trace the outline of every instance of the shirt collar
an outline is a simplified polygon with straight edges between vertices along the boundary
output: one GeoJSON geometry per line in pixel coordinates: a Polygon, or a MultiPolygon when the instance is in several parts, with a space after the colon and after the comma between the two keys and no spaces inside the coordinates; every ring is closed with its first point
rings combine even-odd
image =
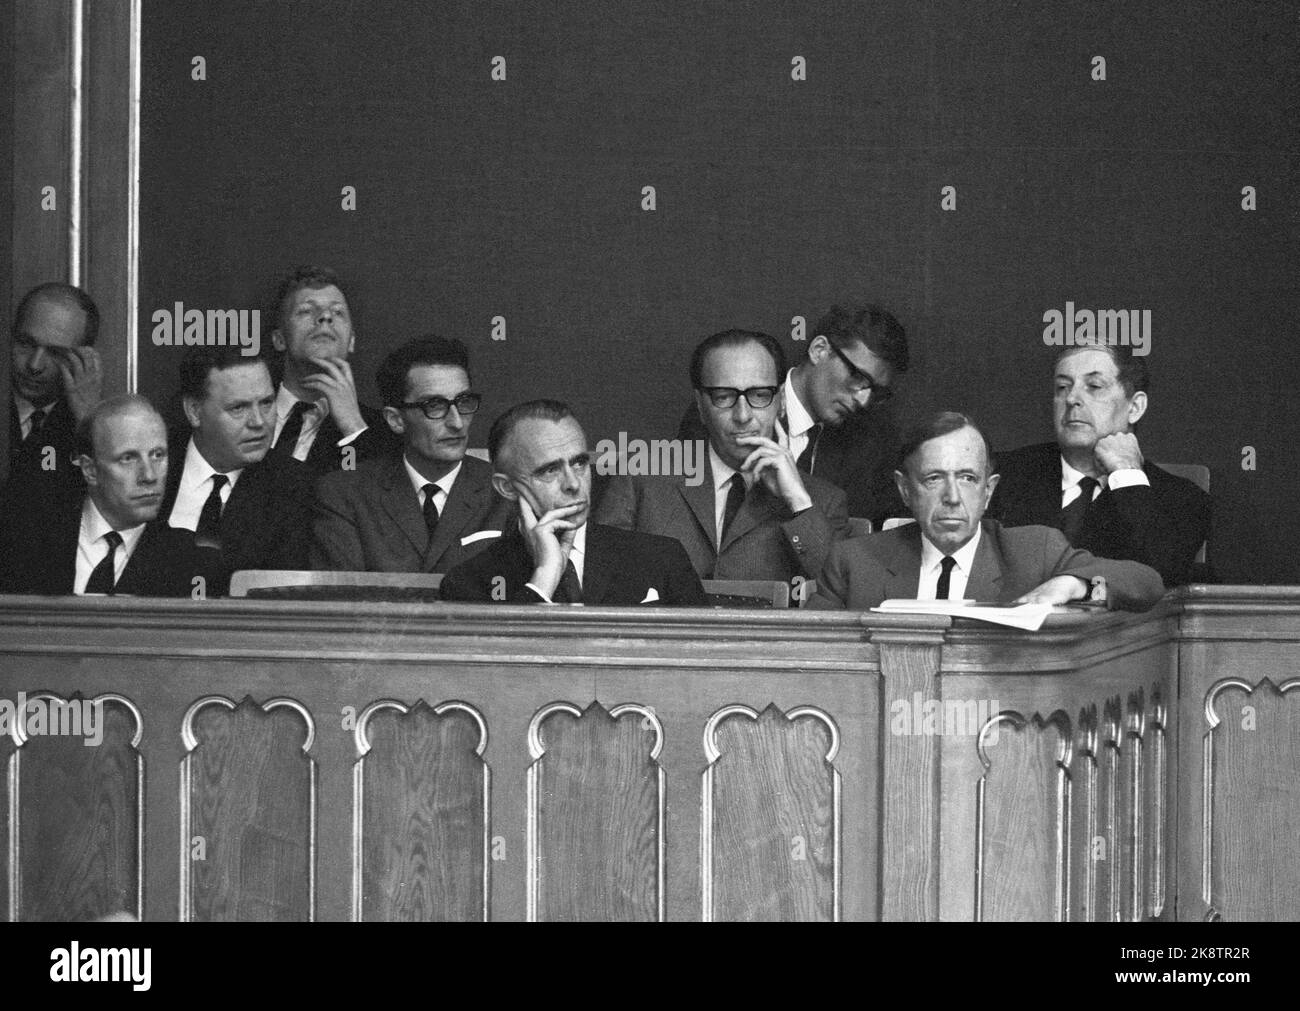
{"type": "MultiPolygon", "coordinates": [[[[277,394],[275,403],[277,419],[282,420],[288,416],[299,399],[285,384],[281,383],[277,394]]],[[[319,413],[322,419],[329,414],[328,399],[322,397],[321,399],[311,402],[319,413]]]]}
{"type": "Polygon", "coordinates": [[[783,386],[784,404],[785,408],[786,430],[791,438],[808,433],[817,423],[799,399],[795,391],[792,379],[795,370],[791,369],[788,373],[783,386]]]}
{"type": "Polygon", "coordinates": [[[58,401],[52,401],[39,409],[24,397],[14,391],[13,398],[15,408],[20,424],[25,424],[32,415],[38,411],[48,414],[58,401]]]}
{"type": "Polygon", "coordinates": [[[180,493],[195,493],[216,474],[224,474],[232,488],[243,468],[225,472],[216,471],[198,449],[193,436],[189,440],[183,465],[180,493]]]}
{"type": "MultiPolygon", "coordinates": [[[[716,494],[726,487],[736,473],[741,473],[723,461],[710,442],[708,451],[714,482],[714,490],[716,494]]],[[[748,488],[749,478],[742,473],[744,479],[748,488]]]]}
{"type": "Polygon", "coordinates": [[[464,462],[458,462],[454,468],[437,481],[431,482],[414,468],[403,453],[402,459],[407,475],[418,496],[423,490],[426,484],[433,483],[447,495],[450,495],[451,489],[464,462]]]}
{"type": "MultiPolygon", "coordinates": [[[[93,544],[100,540],[113,528],[98,509],[91,497],[87,495],[83,504],[80,535],[84,543],[93,544]]],[[[147,525],[143,523],[136,526],[118,531],[123,541],[123,547],[129,555],[133,551],[147,525]]]]}
{"type": "MultiPolygon", "coordinates": [[[[1063,493],[1077,486],[1081,479],[1092,476],[1075,469],[1062,455],[1061,459],[1062,473],[1061,489],[1063,493]]],[[[1106,474],[1099,478],[1094,478],[1103,489],[1106,487],[1106,474]]]]}
{"type": "MultiPolygon", "coordinates": [[[[969,542],[952,554],[958,568],[969,577],[982,533],[982,523],[969,542]]],[[[938,568],[944,554],[922,533],[921,573],[925,573],[938,568]]]]}
{"type": "Polygon", "coordinates": [[[569,553],[569,557],[578,556],[585,559],[585,550],[588,524],[584,523],[575,533],[571,548],[569,553]]]}

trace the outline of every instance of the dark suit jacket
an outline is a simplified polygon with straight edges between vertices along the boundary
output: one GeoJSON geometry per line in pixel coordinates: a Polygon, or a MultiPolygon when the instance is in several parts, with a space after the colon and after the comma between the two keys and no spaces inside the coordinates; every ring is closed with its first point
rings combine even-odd
{"type": "Polygon", "coordinates": [[[20,437],[20,428],[16,406],[11,395],[9,404],[10,420],[10,468],[4,487],[0,492],[0,522],[11,509],[43,509],[79,506],[86,491],[80,468],[72,463],[76,424],[70,409],[62,398],[55,403],[40,431],[24,442],[20,437]],[[48,470],[43,465],[47,457],[46,447],[53,448],[54,470],[48,470]]]}
{"type": "Polygon", "coordinates": [[[682,477],[618,477],[611,480],[594,517],[598,523],[674,538],[684,546],[697,574],[702,578],[791,581],[796,574],[813,580],[820,572],[832,543],[848,534],[848,521],[844,492],[812,475],[803,476],[814,505],[797,516],[790,516],[783,503],[758,482],[751,488],[719,551],[715,546],[716,533],[712,462],[707,463],[701,484],[689,487],[682,477]]]}
{"type": "MultiPolygon", "coordinates": [[[[909,515],[893,479],[899,442],[899,437],[889,411],[871,407],[864,413],[850,417],[840,427],[825,427],[818,443],[812,474],[843,490],[847,498],[848,516],[869,518],[878,531],[886,518],[909,515]]],[[[682,417],[677,438],[684,440],[708,439],[693,403],[682,417]]]]}
{"type": "Polygon", "coordinates": [[[504,531],[514,518],[513,504],[497,494],[491,486],[492,466],[467,455],[447,498],[431,544],[420,505],[399,453],[364,462],[356,470],[326,474],[316,485],[309,567],[324,570],[392,572],[445,572],[490,545],[495,538],[480,538],[467,545],[461,539],[486,531],[504,531]]]}
{"type": "MultiPolygon", "coordinates": [[[[706,596],[680,544],[670,539],[588,523],[582,584],[585,605],[630,606],[646,603],[651,589],[656,590],[658,605],[707,606],[706,596]]],[[[525,542],[515,525],[488,548],[457,566],[444,577],[440,588],[443,601],[495,603],[541,603],[542,598],[526,586],[534,567],[525,542]],[[496,577],[504,577],[503,592],[494,593],[496,577]]]]}
{"type": "MultiPolygon", "coordinates": [[[[314,478],[332,472],[344,469],[344,463],[350,461],[354,466],[364,460],[385,455],[399,446],[398,440],[379,411],[364,405],[359,406],[368,428],[344,448],[337,444],[343,435],[332,413],[324,418],[308,453],[305,465],[314,478]],[[350,448],[353,453],[346,452],[350,448]]],[[[283,458],[273,456],[272,462],[283,458]]]]}
{"type": "MultiPolygon", "coordinates": [[[[219,530],[222,557],[229,572],[245,569],[306,569],[310,534],[310,474],[304,467],[276,468],[263,461],[243,469],[222,511],[219,530]]],[[[190,431],[185,427],[169,430],[169,467],[163,502],[158,515],[159,521],[167,522],[176,499],[183,473],[190,431]]]]}
{"type": "MultiPolygon", "coordinates": [[[[986,518],[964,597],[985,602],[1010,602],[1057,575],[1074,575],[1089,581],[1098,575],[1107,578],[1108,608],[1145,611],[1155,604],[1165,592],[1157,571],[1133,561],[1114,561],[1096,557],[1083,550],[1071,548],[1060,531],[1042,525],[1007,529],[986,518]]],[[[818,592],[808,606],[821,609],[866,610],[892,598],[915,599],[919,585],[922,539],[920,526],[912,524],[886,531],[837,543],[818,582],[818,592]]]]}
{"type": "MultiPolygon", "coordinates": [[[[1175,476],[1148,462],[1143,466],[1151,486],[1102,491],[1089,508],[1074,545],[1099,556],[1138,561],[1157,569],[1168,587],[1192,581],[1194,558],[1210,532],[1210,497],[1191,482],[1175,476]]],[[[1035,524],[1059,527],[1061,510],[1061,457],[1057,443],[1042,443],[998,455],[999,484],[989,505],[989,516],[1010,527],[1035,524]]]]}
{"type": "MultiPolygon", "coordinates": [[[[64,595],[73,594],[81,513],[80,502],[74,507],[60,509],[56,515],[26,515],[0,531],[0,592],[9,593],[64,595]]],[[[213,549],[197,548],[191,531],[173,529],[160,520],[149,522],[116,585],[116,593],[142,596],[191,597],[194,576],[203,576],[207,596],[224,595],[227,586],[219,555],[213,549]]]]}

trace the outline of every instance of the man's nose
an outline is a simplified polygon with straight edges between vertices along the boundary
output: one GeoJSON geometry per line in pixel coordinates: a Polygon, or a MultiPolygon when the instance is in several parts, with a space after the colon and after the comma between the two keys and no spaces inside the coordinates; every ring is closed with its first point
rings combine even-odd
{"type": "Polygon", "coordinates": [[[41,371],[49,354],[43,346],[37,345],[30,355],[28,362],[28,371],[35,372],[41,371]]]}
{"type": "Polygon", "coordinates": [[[869,386],[860,390],[854,392],[853,399],[859,410],[864,410],[869,404],[872,394],[872,390],[869,386]]]}
{"type": "Polygon", "coordinates": [[[577,472],[572,466],[566,463],[564,466],[562,478],[562,487],[567,492],[572,492],[580,489],[581,482],[577,472]]]}
{"type": "Polygon", "coordinates": [[[247,424],[248,428],[256,432],[261,430],[269,423],[271,408],[263,409],[256,407],[249,413],[247,424]]]}
{"type": "Polygon", "coordinates": [[[444,419],[444,423],[446,427],[454,432],[458,432],[464,427],[464,419],[453,402],[449,407],[446,415],[444,419]]]}
{"type": "Polygon", "coordinates": [[[943,486],[943,491],[944,503],[952,505],[958,504],[961,502],[957,481],[954,477],[946,480],[943,486]]]}
{"type": "Polygon", "coordinates": [[[160,478],[160,474],[165,472],[166,463],[164,461],[148,460],[142,462],[139,474],[139,479],[141,484],[149,485],[157,483],[160,478]]]}
{"type": "Polygon", "coordinates": [[[737,399],[732,411],[733,419],[738,425],[743,425],[748,423],[753,417],[753,412],[745,396],[741,395],[737,399]]]}

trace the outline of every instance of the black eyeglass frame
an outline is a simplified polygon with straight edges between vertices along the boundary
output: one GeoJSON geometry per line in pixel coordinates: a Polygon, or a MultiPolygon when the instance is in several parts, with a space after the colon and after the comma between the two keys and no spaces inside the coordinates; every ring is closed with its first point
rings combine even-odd
{"type": "Polygon", "coordinates": [[[451,400],[436,396],[417,401],[400,403],[396,406],[402,409],[420,409],[428,420],[440,420],[446,416],[453,405],[461,416],[468,416],[474,414],[482,404],[482,395],[468,391],[451,400]]]}
{"type": "Polygon", "coordinates": [[[710,402],[715,408],[724,409],[732,409],[742,395],[751,409],[763,410],[771,405],[780,389],[780,386],[757,386],[742,390],[731,387],[697,387],[708,396],[710,402]],[[751,394],[764,394],[768,394],[766,401],[760,404],[755,402],[751,394]],[[719,403],[717,398],[720,396],[727,399],[728,403],[719,403]]]}
{"type": "Polygon", "coordinates": [[[831,340],[827,338],[828,345],[844,364],[848,370],[851,379],[863,384],[870,393],[871,399],[881,403],[890,398],[893,392],[891,387],[877,382],[870,374],[865,372],[843,353],[831,340]]]}

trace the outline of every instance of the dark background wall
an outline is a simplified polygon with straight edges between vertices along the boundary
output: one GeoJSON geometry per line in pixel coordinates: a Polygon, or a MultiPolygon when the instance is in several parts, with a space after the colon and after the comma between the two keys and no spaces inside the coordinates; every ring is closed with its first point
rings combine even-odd
{"type": "Polygon", "coordinates": [[[1217,515],[1214,561],[1227,582],[1300,582],[1296,397],[1300,382],[1300,160],[1297,156],[1300,30],[1292,3],[780,3],[231,2],[144,5],[141,390],[156,397],[171,393],[179,351],[151,346],[149,314],[158,307],[262,307],[282,270],[303,261],[332,264],[350,282],[360,336],[354,361],[364,400],[374,401],[373,370],[387,349],[420,331],[459,336],[470,344],[478,387],[490,397],[471,441],[483,444],[490,419],[515,400],[549,394],[573,400],[592,437],[671,437],[686,398],[685,359],[696,339],[730,325],[763,328],[788,340],[792,316],[815,318],[836,298],[877,298],[905,322],[915,354],[899,406],[903,418],[941,406],[974,411],[1000,448],[1049,438],[1051,350],[1042,345],[1042,313],[1072,300],[1081,307],[1153,310],[1152,408],[1139,433],[1148,459],[1209,464],[1217,515]],[[940,211],[940,187],[957,187],[957,211],[940,211]],[[341,211],[341,187],[356,186],[357,211],[341,211]],[[640,210],[643,185],[657,188],[658,210],[640,210]],[[489,79],[494,55],[507,57],[507,81],[489,79]],[[506,316],[508,340],[490,340],[491,319],[506,316]],[[790,80],[794,55],[808,60],[807,81],[790,80]],[[206,57],[207,81],[190,80],[193,56],[206,57]],[[1258,190],[1258,211],[1241,210],[1244,185],[1258,190]],[[1107,81],[1091,80],[1092,56],[1106,57],[1107,81]],[[1257,470],[1241,469],[1245,446],[1257,450],[1257,470]]]}

